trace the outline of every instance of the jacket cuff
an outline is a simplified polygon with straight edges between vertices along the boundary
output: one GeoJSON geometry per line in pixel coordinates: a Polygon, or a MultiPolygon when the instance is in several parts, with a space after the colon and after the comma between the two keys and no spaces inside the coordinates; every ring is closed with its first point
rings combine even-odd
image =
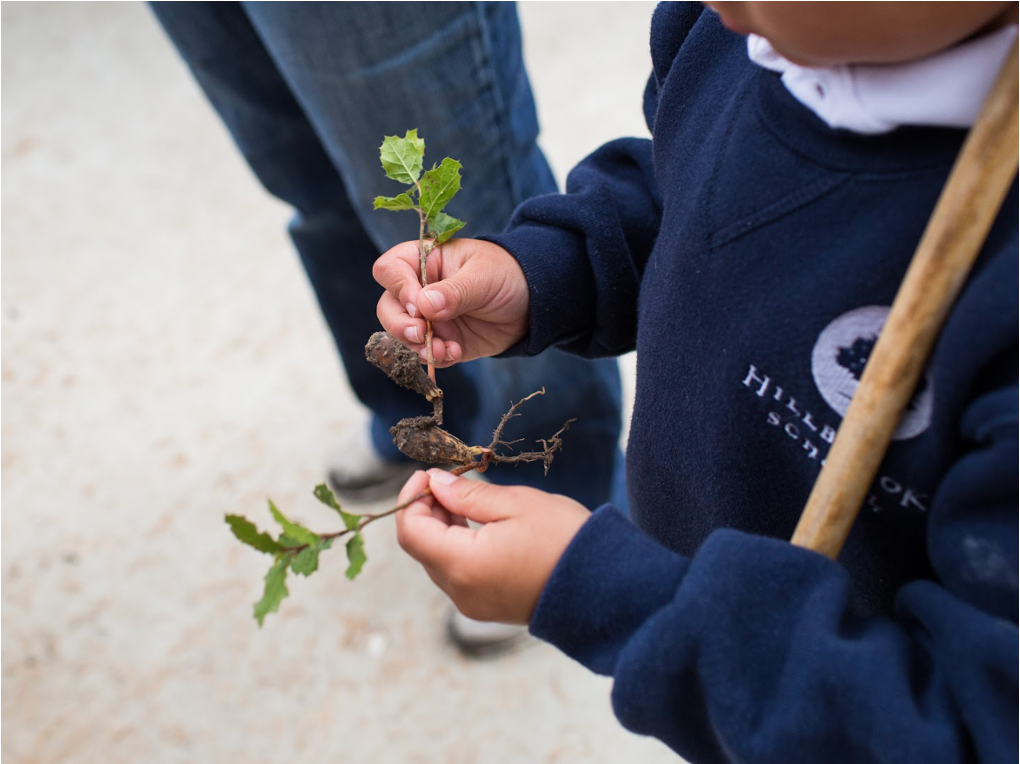
{"type": "Polygon", "coordinates": [[[530,630],[533,635],[553,645],[591,670],[604,675],[612,675],[620,651],[631,635],[660,607],[671,600],[690,563],[687,559],[662,546],[643,533],[611,505],[603,505],[585,523],[568,546],[543,590],[530,623],[530,630]]]}
{"type": "Polygon", "coordinates": [[[554,345],[570,342],[589,330],[594,309],[595,284],[585,254],[583,241],[575,232],[528,222],[501,234],[477,237],[502,247],[516,259],[524,272],[529,287],[529,334],[519,343],[506,351],[504,355],[535,355],[554,345]]]}

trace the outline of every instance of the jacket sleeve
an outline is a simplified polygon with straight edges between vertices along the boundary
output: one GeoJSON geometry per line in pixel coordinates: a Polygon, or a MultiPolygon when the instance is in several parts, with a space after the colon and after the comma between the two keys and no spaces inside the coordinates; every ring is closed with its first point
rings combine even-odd
{"type": "MultiPolygon", "coordinates": [[[[661,226],[662,200],[655,176],[651,140],[630,138],[609,142],[578,165],[568,176],[566,194],[533,198],[519,207],[504,234],[480,238],[499,244],[519,261],[530,284],[530,336],[507,351],[506,355],[534,355],[553,345],[587,357],[618,355],[635,348],[638,283],[661,226]]],[[[663,31],[651,38],[652,71],[644,95],[643,111],[649,130],[654,130],[660,87],[669,74],[676,55],[705,10],[698,2],[659,3],[653,14],[652,26],[663,31]]]]}
{"type": "Polygon", "coordinates": [[[660,227],[661,203],[654,177],[650,140],[631,138],[610,142],[582,162],[569,174],[566,193],[537,197],[520,205],[504,234],[482,237],[503,247],[519,261],[528,280],[530,296],[530,336],[507,353],[533,355],[552,345],[589,357],[618,355],[634,348],[636,328],[636,303],[640,277],[660,227]]]}
{"type": "Polygon", "coordinates": [[[713,532],[690,560],[659,546],[609,506],[597,511],[571,543],[542,594],[531,624],[532,632],[595,671],[614,677],[613,702],[616,715],[629,730],[657,737],[692,762],[750,762],[1016,762],[1018,733],[1017,530],[1017,387],[1013,385],[978,396],[965,414],[961,434],[970,446],[945,476],[930,510],[929,547],[935,578],[910,582],[898,592],[895,612],[888,617],[860,618],[849,613],[850,578],[839,563],[782,541],[728,530],[713,532]]]}

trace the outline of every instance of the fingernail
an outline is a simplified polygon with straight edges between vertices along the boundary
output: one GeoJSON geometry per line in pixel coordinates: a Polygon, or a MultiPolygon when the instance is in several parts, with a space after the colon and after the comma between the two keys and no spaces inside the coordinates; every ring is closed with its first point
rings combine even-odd
{"type": "Polygon", "coordinates": [[[424,290],[423,294],[428,299],[435,311],[442,311],[445,307],[445,297],[437,290],[424,290]]]}
{"type": "Polygon", "coordinates": [[[409,302],[405,306],[407,313],[413,318],[417,318],[417,308],[413,303],[409,302]]]}
{"type": "Polygon", "coordinates": [[[418,330],[416,326],[412,326],[405,329],[404,334],[405,338],[409,341],[415,344],[419,344],[422,342],[419,338],[418,330]]]}
{"type": "Polygon", "coordinates": [[[429,470],[430,478],[440,484],[447,485],[457,480],[457,476],[447,471],[437,469],[429,470]]]}

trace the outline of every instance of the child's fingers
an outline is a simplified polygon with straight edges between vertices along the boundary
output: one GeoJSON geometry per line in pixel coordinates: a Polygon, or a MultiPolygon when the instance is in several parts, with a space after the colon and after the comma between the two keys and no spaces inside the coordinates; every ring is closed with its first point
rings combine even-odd
{"type": "MultiPolygon", "coordinates": [[[[398,542],[418,560],[418,555],[412,552],[412,548],[416,548],[418,544],[416,540],[422,533],[428,538],[445,528],[454,527],[465,529],[468,527],[466,519],[452,514],[433,498],[432,494],[427,494],[413,502],[396,516],[398,542]]],[[[426,472],[416,471],[407,482],[398,497],[398,504],[402,504],[422,494],[429,486],[429,477],[426,472]]]]}
{"type": "Polygon", "coordinates": [[[398,299],[389,292],[384,292],[377,304],[377,318],[384,329],[396,338],[414,349],[422,348],[424,342],[426,329],[424,320],[410,315],[406,306],[401,304],[398,299]]]}
{"type": "MultiPolygon", "coordinates": [[[[462,358],[462,348],[458,342],[441,339],[438,335],[434,333],[433,338],[433,356],[437,367],[444,368],[451,366],[459,362],[462,358]]],[[[427,352],[424,345],[414,347],[418,352],[422,363],[427,363],[428,359],[427,352]]],[[[436,332],[435,324],[432,329],[436,332]]]]}
{"type": "Polygon", "coordinates": [[[373,276],[378,283],[387,289],[396,289],[409,277],[417,284],[420,264],[419,260],[418,245],[416,241],[407,241],[396,245],[378,257],[373,266],[373,276]]]}
{"type": "Polygon", "coordinates": [[[402,549],[432,572],[445,570],[470,551],[475,531],[467,527],[462,518],[455,518],[443,508],[429,506],[424,502],[416,502],[397,515],[397,539],[402,549]]]}
{"type": "MultiPolygon", "coordinates": [[[[402,305],[416,304],[421,288],[421,271],[418,241],[408,241],[395,246],[379,257],[373,265],[373,276],[377,282],[398,299],[402,305]]],[[[428,257],[426,268],[429,282],[439,281],[442,269],[442,248],[436,247],[428,257]]]]}
{"type": "Polygon", "coordinates": [[[398,303],[414,316],[419,317],[416,305],[421,289],[417,242],[405,242],[392,248],[378,258],[373,265],[373,277],[398,303]]]}
{"type": "Polygon", "coordinates": [[[519,499],[515,489],[463,478],[442,470],[432,469],[428,471],[430,489],[436,500],[452,513],[482,524],[506,519],[514,515],[519,499]]]}
{"type": "MultiPolygon", "coordinates": [[[[429,475],[425,472],[421,470],[416,470],[407,480],[399,493],[397,503],[402,504],[421,494],[429,486],[429,475]]],[[[426,509],[431,508],[433,500],[431,496],[427,496],[415,502],[415,504],[422,503],[426,509]]]]}
{"type": "MultiPolygon", "coordinates": [[[[406,345],[419,353],[422,363],[427,363],[428,359],[425,344],[427,328],[426,323],[420,316],[416,319],[410,316],[406,306],[402,306],[396,298],[388,292],[384,292],[377,304],[377,318],[384,329],[406,345]]],[[[441,368],[451,366],[461,361],[463,352],[459,342],[441,339],[438,326],[433,325],[433,349],[435,364],[441,368]]]]}

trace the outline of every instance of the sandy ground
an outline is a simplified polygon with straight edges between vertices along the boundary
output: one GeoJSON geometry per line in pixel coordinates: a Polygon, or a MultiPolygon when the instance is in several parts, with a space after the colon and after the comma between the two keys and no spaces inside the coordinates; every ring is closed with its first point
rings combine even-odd
{"type": "MultiPolygon", "coordinates": [[[[311,498],[340,430],[363,421],[283,226],[290,213],[260,190],[143,5],[136,4],[4,4],[2,10],[2,754],[4,762],[265,762],[285,760],[372,762],[674,762],[662,744],[624,732],[610,712],[610,681],[591,675],[549,646],[536,643],[516,654],[489,662],[464,659],[443,640],[444,597],[396,546],[390,526],[376,525],[366,533],[370,560],[357,584],[344,580],[342,552],[326,553],[320,573],[291,583],[292,596],[260,632],[250,615],[268,561],[230,538],[222,515],[241,512],[267,525],[266,495],[314,527],[330,527],[331,516],[311,498]]],[[[526,3],[521,11],[548,154],[561,178],[573,163],[608,138],[644,132],[639,103],[648,68],[647,33],[651,3],[526,3]]]]}

